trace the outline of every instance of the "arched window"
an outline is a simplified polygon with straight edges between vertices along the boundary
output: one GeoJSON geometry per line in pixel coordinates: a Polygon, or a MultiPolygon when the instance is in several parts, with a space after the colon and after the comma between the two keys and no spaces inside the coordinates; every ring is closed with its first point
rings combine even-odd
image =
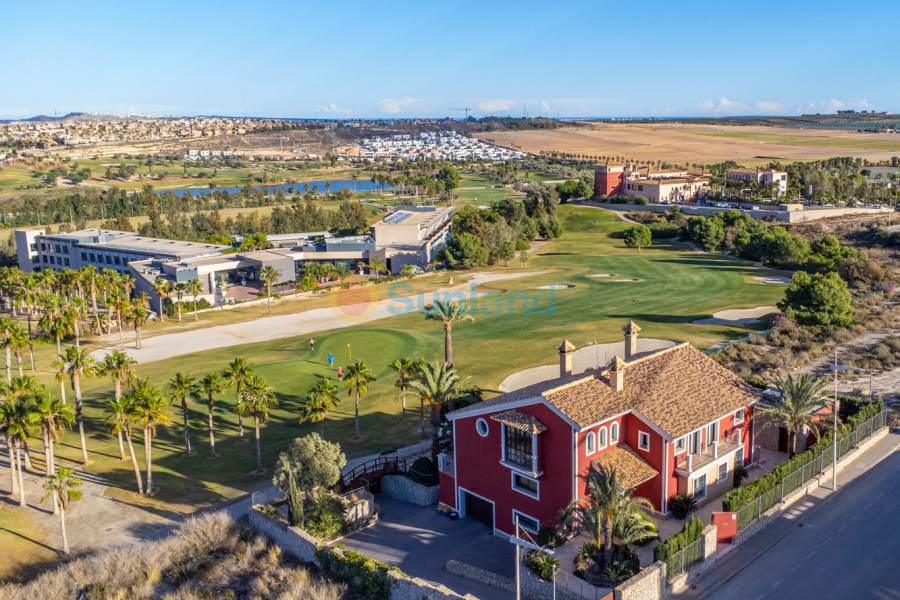
{"type": "Polygon", "coordinates": [[[586,453],[589,454],[593,453],[595,450],[595,436],[594,432],[589,432],[586,437],[586,453]]]}
{"type": "Polygon", "coordinates": [[[603,448],[607,446],[607,431],[606,427],[601,427],[599,430],[599,448],[603,448]]]}
{"type": "Polygon", "coordinates": [[[619,436],[619,427],[618,423],[613,423],[610,427],[610,437],[611,443],[617,443],[619,436]]]}

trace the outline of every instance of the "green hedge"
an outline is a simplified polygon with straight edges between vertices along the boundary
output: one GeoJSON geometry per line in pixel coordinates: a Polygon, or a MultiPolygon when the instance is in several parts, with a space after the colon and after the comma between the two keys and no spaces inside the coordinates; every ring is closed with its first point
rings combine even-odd
{"type": "MultiPolygon", "coordinates": [[[[749,483],[745,486],[728,492],[723,499],[723,510],[729,512],[735,512],[754,501],[759,495],[779,487],[783,479],[805,465],[818,459],[821,454],[832,449],[832,435],[830,431],[823,434],[819,441],[803,453],[799,454],[775,467],[772,472],[757,480],[749,483]]],[[[861,407],[858,413],[848,418],[845,422],[848,428],[847,434],[852,433],[858,426],[884,411],[883,402],[879,399],[861,407]]]]}
{"type": "Polygon", "coordinates": [[[654,549],[654,560],[659,561],[665,561],[683,548],[700,539],[704,526],[702,520],[696,517],[692,517],[684,525],[681,531],[677,534],[666,540],[659,543],[654,549]]]}
{"type": "Polygon", "coordinates": [[[334,576],[340,581],[353,585],[362,597],[372,600],[389,600],[391,593],[391,584],[387,574],[390,570],[402,573],[397,567],[391,567],[379,561],[367,557],[338,545],[334,548],[340,548],[341,553],[334,552],[332,548],[322,547],[316,547],[315,556],[321,568],[334,576]]]}

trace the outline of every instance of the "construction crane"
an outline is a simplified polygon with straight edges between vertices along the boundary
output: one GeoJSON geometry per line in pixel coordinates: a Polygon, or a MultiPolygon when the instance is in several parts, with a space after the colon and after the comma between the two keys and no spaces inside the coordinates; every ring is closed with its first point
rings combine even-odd
{"type": "Polygon", "coordinates": [[[468,114],[471,109],[467,107],[463,107],[465,108],[449,108],[446,110],[454,110],[458,111],[461,110],[465,112],[465,120],[469,119],[468,118],[468,114]]]}

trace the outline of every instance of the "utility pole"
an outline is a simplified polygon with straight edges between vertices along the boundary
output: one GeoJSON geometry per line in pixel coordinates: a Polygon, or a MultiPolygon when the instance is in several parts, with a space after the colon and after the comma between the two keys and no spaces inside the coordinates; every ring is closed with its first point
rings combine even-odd
{"type": "Polygon", "coordinates": [[[834,393],[833,416],[833,466],[832,489],[835,492],[837,487],[836,478],[837,468],[838,418],[839,411],[838,398],[838,371],[855,371],[864,372],[864,369],[838,365],[838,353],[835,349],[834,362],[830,367],[834,372],[834,393]]]}

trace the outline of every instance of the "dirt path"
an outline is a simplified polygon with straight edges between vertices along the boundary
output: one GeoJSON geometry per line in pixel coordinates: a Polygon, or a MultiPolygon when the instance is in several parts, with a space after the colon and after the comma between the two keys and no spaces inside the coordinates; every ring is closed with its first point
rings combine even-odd
{"type": "MultiPolygon", "coordinates": [[[[369,302],[331,308],[320,308],[292,314],[268,317],[245,322],[210,327],[195,331],[189,331],[160,335],[145,339],[140,350],[126,347],[125,352],[139,363],[147,363],[207,350],[311,334],[322,331],[347,327],[360,323],[345,315],[360,315],[372,309],[371,315],[363,322],[368,322],[411,313],[422,307],[410,307],[411,302],[388,299],[377,301],[373,310],[369,302]]],[[[435,292],[444,298],[452,292],[454,298],[467,299],[472,296],[472,288],[492,282],[531,276],[544,273],[541,271],[506,273],[477,273],[466,283],[442,289],[423,296],[425,302],[430,302],[435,292]]],[[[92,352],[95,358],[102,359],[112,348],[92,352]]]]}
{"type": "MultiPolygon", "coordinates": [[[[867,350],[882,342],[893,334],[889,331],[887,332],[867,332],[847,342],[837,346],[838,360],[841,361],[843,356],[867,350]]],[[[834,361],[834,350],[815,359],[797,371],[799,373],[809,373],[821,376],[830,373],[829,367],[834,361]]]]}

